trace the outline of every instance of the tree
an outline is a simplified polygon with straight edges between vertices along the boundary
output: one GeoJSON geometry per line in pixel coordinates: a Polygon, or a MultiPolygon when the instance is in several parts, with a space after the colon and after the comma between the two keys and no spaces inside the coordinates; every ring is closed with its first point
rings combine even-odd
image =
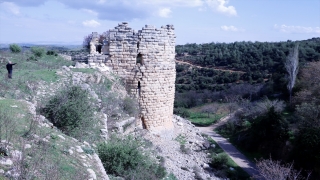
{"type": "Polygon", "coordinates": [[[305,103],[311,103],[320,104],[320,90],[319,92],[320,84],[320,61],[316,62],[311,62],[306,65],[301,71],[300,86],[302,89],[301,91],[296,93],[295,97],[293,97],[293,101],[298,104],[305,103]]]}
{"type": "Polygon", "coordinates": [[[297,43],[294,48],[290,51],[288,56],[285,62],[285,68],[288,74],[287,78],[288,80],[287,88],[289,92],[290,97],[289,98],[290,103],[291,103],[292,91],[293,88],[295,84],[296,78],[298,73],[299,61],[299,56],[298,58],[299,52],[299,46],[297,43]]]}
{"type": "Polygon", "coordinates": [[[10,46],[9,47],[12,53],[20,53],[21,51],[21,47],[19,45],[15,44],[10,44],[10,46]]]}
{"type": "Polygon", "coordinates": [[[35,56],[39,58],[40,58],[44,55],[46,50],[44,48],[40,47],[33,47],[32,46],[31,51],[34,55],[35,56]]]}
{"type": "Polygon", "coordinates": [[[218,109],[219,108],[213,105],[210,106],[205,106],[201,108],[201,112],[203,113],[207,113],[207,118],[211,117],[208,115],[213,114],[215,114],[217,111],[218,109]]]}
{"type": "Polygon", "coordinates": [[[301,169],[300,171],[296,171],[293,167],[293,163],[287,164],[281,164],[280,161],[276,161],[271,159],[271,156],[270,159],[266,159],[258,161],[256,165],[260,175],[261,176],[265,179],[268,180],[297,180],[308,179],[310,175],[310,172],[306,178],[301,175],[301,169]]]}

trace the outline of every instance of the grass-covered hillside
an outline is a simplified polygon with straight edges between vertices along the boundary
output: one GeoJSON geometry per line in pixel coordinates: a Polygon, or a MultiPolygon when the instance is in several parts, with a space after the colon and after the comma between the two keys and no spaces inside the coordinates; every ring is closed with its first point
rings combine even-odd
{"type": "Polygon", "coordinates": [[[112,135],[110,141],[106,143],[107,138],[111,132],[116,131],[126,132],[135,121],[127,121],[123,127],[119,126],[120,122],[136,115],[137,111],[137,102],[127,95],[122,80],[108,71],[105,67],[90,68],[86,65],[76,64],[72,61],[68,61],[59,56],[56,50],[43,47],[20,48],[17,44],[9,48],[0,50],[0,154],[0,179],[59,179],[63,180],[78,179],[106,179],[119,176],[128,179],[136,178],[143,179],[160,179],[168,175],[166,171],[159,162],[148,153],[148,148],[143,146],[145,140],[128,136],[112,135]],[[14,63],[12,80],[7,77],[6,65],[10,61],[14,63]],[[127,139],[125,143],[121,143],[120,139],[127,139]],[[120,153],[118,157],[114,153],[120,153]]]}

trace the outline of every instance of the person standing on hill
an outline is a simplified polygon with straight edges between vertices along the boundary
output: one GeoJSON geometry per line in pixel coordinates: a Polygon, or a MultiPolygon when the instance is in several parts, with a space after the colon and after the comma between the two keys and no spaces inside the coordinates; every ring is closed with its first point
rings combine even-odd
{"type": "Polygon", "coordinates": [[[6,67],[8,71],[8,78],[12,79],[12,75],[13,65],[17,64],[18,63],[13,63],[10,61],[8,61],[8,65],[7,63],[6,67]]]}

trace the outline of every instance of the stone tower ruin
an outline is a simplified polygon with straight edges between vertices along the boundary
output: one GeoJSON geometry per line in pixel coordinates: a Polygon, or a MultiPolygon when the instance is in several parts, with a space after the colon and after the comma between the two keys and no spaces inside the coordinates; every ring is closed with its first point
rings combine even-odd
{"type": "Polygon", "coordinates": [[[114,73],[125,79],[128,92],[139,100],[140,112],[139,118],[143,127],[152,131],[159,131],[170,130],[174,127],[172,122],[175,87],[175,79],[176,75],[175,64],[175,37],[173,25],[167,25],[157,29],[153,26],[147,25],[136,33],[125,21],[113,29],[110,30],[103,45],[100,53],[90,53],[88,59],[88,63],[103,63],[112,68],[114,73]]]}

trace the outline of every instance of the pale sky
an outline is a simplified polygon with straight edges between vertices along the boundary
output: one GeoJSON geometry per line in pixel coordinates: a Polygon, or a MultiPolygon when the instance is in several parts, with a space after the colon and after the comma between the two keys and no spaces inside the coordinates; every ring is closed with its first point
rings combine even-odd
{"type": "Polygon", "coordinates": [[[77,44],[81,45],[84,37],[92,32],[96,32],[100,33],[113,28],[120,22],[128,22],[130,27],[138,31],[147,24],[154,25],[159,29],[162,25],[173,24],[175,28],[176,38],[176,44],[195,43],[226,42],[243,41],[273,41],[302,40],[320,36],[320,0],[0,0],[0,43],[38,43],[55,44],[59,43],[70,44],[77,44]]]}

